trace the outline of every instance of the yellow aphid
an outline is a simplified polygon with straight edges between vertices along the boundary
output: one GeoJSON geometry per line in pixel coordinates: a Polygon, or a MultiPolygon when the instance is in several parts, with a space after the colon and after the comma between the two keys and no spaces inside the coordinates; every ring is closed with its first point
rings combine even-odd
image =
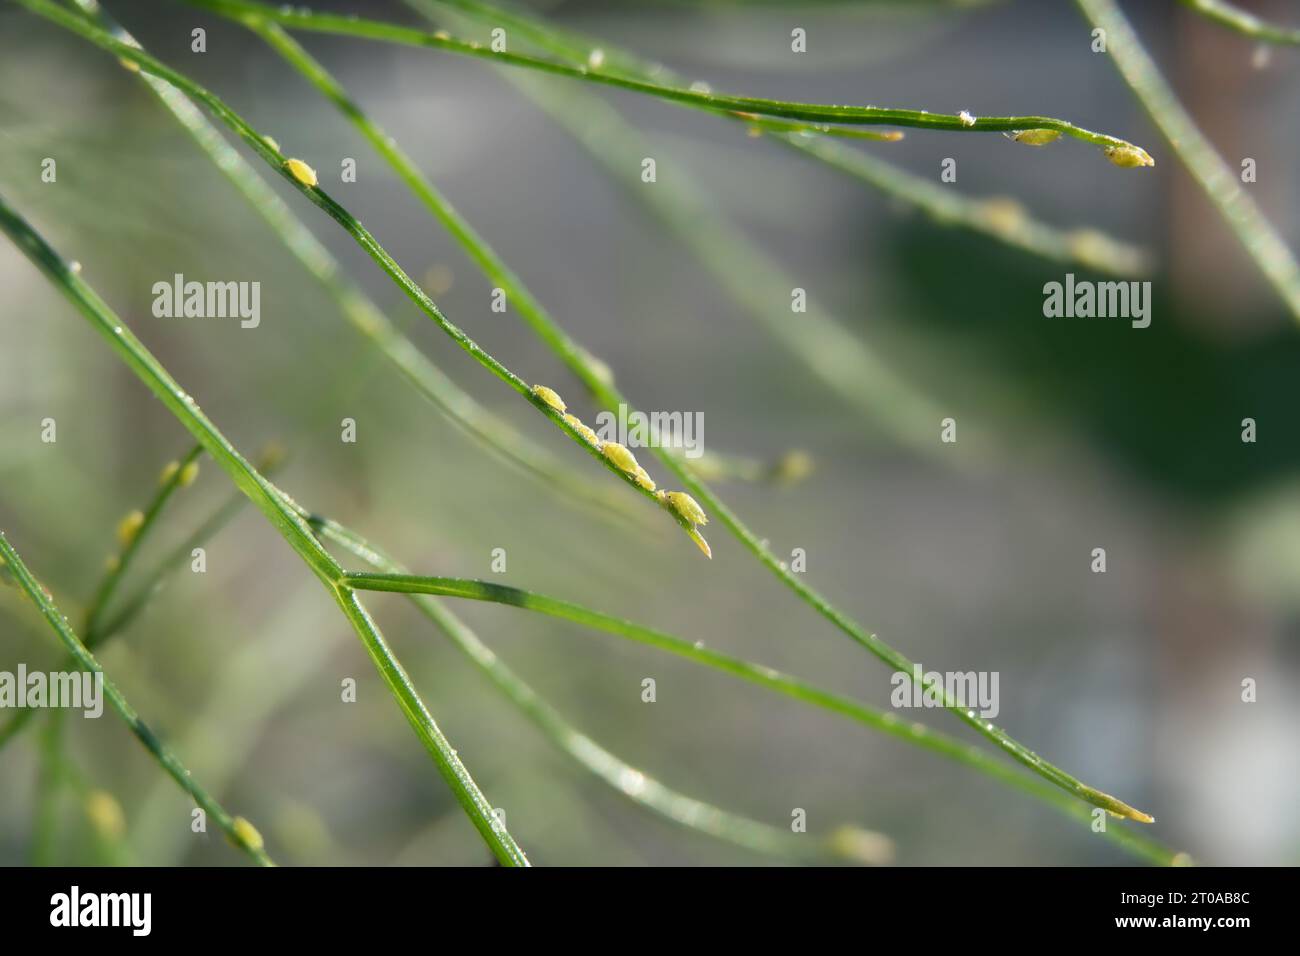
{"type": "Polygon", "coordinates": [[[645,490],[652,492],[656,491],[656,484],[646,471],[642,467],[638,466],[635,473],[635,478],[638,485],[645,490]]]}
{"type": "Polygon", "coordinates": [[[271,148],[274,152],[280,153],[280,147],[277,141],[272,137],[268,135],[264,135],[262,138],[265,144],[271,148]]]}
{"type": "Polygon", "coordinates": [[[434,33],[435,38],[442,41],[447,41],[451,39],[451,35],[445,30],[439,30],[434,33]]]}
{"type": "Polygon", "coordinates": [[[605,457],[617,467],[626,472],[635,474],[640,467],[632,452],[618,442],[609,441],[604,443],[601,450],[605,457]]]}
{"type": "Polygon", "coordinates": [[[177,480],[178,487],[186,487],[193,483],[199,472],[199,466],[197,462],[191,461],[184,466],[180,471],[177,480]]]}
{"type": "Polygon", "coordinates": [[[1037,147],[1044,146],[1056,141],[1061,135],[1061,131],[1041,128],[1015,131],[1010,136],[1013,140],[1022,144],[1037,147]]]}
{"type": "Polygon", "coordinates": [[[159,484],[167,484],[175,477],[180,467],[178,462],[173,460],[167,463],[160,475],[159,484]]]}
{"type": "Polygon", "coordinates": [[[707,525],[709,520],[706,514],[697,502],[688,493],[677,491],[665,493],[667,503],[682,519],[693,525],[707,525]]]}
{"type": "Polygon", "coordinates": [[[603,64],[605,60],[605,54],[603,50],[599,48],[594,48],[589,52],[588,59],[588,65],[593,69],[599,69],[603,64]]]}
{"type": "Polygon", "coordinates": [[[1106,147],[1104,151],[1107,158],[1114,164],[1123,168],[1133,168],[1154,166],[1154,159],[1141,147],[1131,145],[1106,147]]]}
{"type": "Polygon", "coordinates": [[[259,831],[246,819],[241,816],[233,819],[233,829],[235,837],[245,845],[254,850],[262,850],[264,846],[264,840],[259,831]]]}
{"type": "Polygon", "coordinates": [[[586,425],[574,415],[570,414],[564,414],[564,420],[590,444],[600,449],[601,443],[595,431],[586,425]]]}
{"type": "Polygon", "coordinates": [[[119,523],[116,529],[117,538],[123,547],[129,546],[140,530],[144,523],[145,517],[141,511],[135,510],[126,515],[119,523]]]}
{"type": "Polygon", "coordinates": [[[120,558],[117,554],[112,554],[107,557],[104,562],[105,570],[111,573],[117,571],[121,564],[120,558]]]}
{"type": "Polygon", "coordinates": [[[310,187],[315,187],[318,182],[317,174],[311,166],[296,158],[289,158],[285,163],[286,168],[294,178],[304,185],[310,187]]]}
{"type": "Polygon", "coordinates": [[[104,838],[112,840],[120,839],[125,833],[125,817],[119,802],[108,792],[96,789],[85,798],[85,812],[93,827],[104,838]]]}
{"type": "Polygon", "coordinates": [[[559,394],[552,389],[546,386],[538,384],[532,387],[532,392],[549,406],[561,414],[565,413],[567,406],[559,394]]]}
{"type": "Polygon", "coordinates": [[[138,73],[140,72],[140,65],[133,60],[125,58],[119,58],[119,62],[121,66],[131,72],[138,73]]]}

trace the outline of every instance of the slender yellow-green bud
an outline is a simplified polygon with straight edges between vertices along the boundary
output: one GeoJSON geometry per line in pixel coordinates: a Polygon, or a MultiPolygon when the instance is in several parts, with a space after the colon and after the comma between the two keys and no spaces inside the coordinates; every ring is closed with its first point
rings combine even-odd
{"type": "Polygon", "coordinates": [[[633,453],[620,443],[607,440],[603,445],[601,450],[606,458],[623,471],[635,474],[640,467],[633,453]]]}
{"type": "Polygon", "coordinates": [[[543,385],[537,384],[532,387],[532,392],[549,406],[561,414],[565,413],[567,406],[559,394],[552,389],[543,385]]]}
{"type": "Polygon", "coordinates": [[[692,525],[707,525],[709,520],[706,514],[698,503],[687,492],[673,491],[665,494],[666,503],[677,514],[692,525]]]}
{"type": "Polygon", "coordinates": [[[177,480],[178,487],[186,487],[193,483],[199,472],[199,466],[197,462],[191,461],[184,466],[180,471],[177,480]]]}
{"type": "Polygon", "coordinates": [[[265,841],[259,831],[245,818],[240,816],[233,819],[233,827],[234,835],[245,845],[254,850],[263,850],[265,841]]]}
{"type": "Polygon", "coordinates": [[[96,831],[104,838],[112,840],[120,839],[125,833],[126,829],[124,814],[120,804],[113,795],[103,790],[94,790],[86,796],[84,808],[87,817],[96,831]]]}
{"type": "Polygon", "coordinates": [[[1106,147],[1104,151],[1107,158],[1114,164],[1123,168],[1133,168],[1154,166],[1154,159],[1141,147],[1127,145],[1106,147]]]}
{"type": "Polygon", "coordinates": [[[1058,129],[1037,129],[1019,130],[1008,134],[1009,138],[1021,144],[1037,147],[1045,146],[1056,141],[1062,135],[1058,129]]]}
{"type": "Polygon", "coordinates": [[[296,180],[309,187],[315,187],[318,182],[317,174],[313,168],[301,160],[295,158],[291,158],[285,161],[285,167],[296,180]]]}
{"type": "Polygon", "coordinates": [[[125,547],[129,546],[136,536],[143,525],[145,518],[141,511],[135,510],[126,515],[117,525],[116,534],[121,545],[125,547]]]}
{"type": "Polygon", "coordinates": [[[176,475],[180,467],[178,462],[173,460],[167,463],[160,474],[159,483],[164,485],[170,482],[176,475]]]}

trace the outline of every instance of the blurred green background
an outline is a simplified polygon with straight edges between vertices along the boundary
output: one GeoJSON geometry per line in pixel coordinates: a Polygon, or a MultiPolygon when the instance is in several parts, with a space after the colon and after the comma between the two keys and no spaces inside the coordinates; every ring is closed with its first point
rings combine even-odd
{"type": "MultiPolygon", "coordinates": [[[[1150,835],[1214,864],[1282,864],[1299,859],[1300,600],[1300,331],[1105,59],[1089,52],[1089,28],[1071,5],[1019,1],[964,13],[926,4],[550,4],[555,21],[635,49],[724,90],[793,100],[1064,117],[1147,146],[1156,168],[1120,171],[1077,140],[1026,150],[995,136],[911,132],[903,142],[861,147],[937,182],[941,160],[957,157],[962,195],[1011,194],[1048,223],[1096,227],[1155,253],[1153,324],[1042,317],[1042,284],[1082,271],[937,225],[862,184],[716,117],[625,93],[602,92],[651,142],[662,190],[689,179],[840,321],[960,424],[958,448],[918,454],[840,400],[722,291],[708,272],[575,142],[488,65],[442,53],[303,34],[302,38],[506,259],[571,334],[606,362],[640,408],[703,413],[707,449],[764,458],[806,448],[817,470],[797,487],[723,482],[721,494],[782,555],[805,548],[811,584],[926,668],[1001,673],[1001,727],[1060,766],[1156,815],[1150,835]],[[808,29],[809,53],[789,54],[791,27],[808,29]],[[1258,420],[1258,443],[1240,443],[1241,418],[1258,420]],[[1092,548],[1107,549],[1108,573],[1089,572],[1092,548]],[[1258,681],[1258,702],[1240,701],[1246,677],[1258,681]]],[[[667,521],[536,417],[423,317],[333,223],[277,179],[274,185],[370,294],[455,381],[593,481],[608,483],[644,521],[617,526],[483,452],[397,378],[133,74],[60,28],[7,5],[0,13],[0,190],[70,259],[246,455],[275,440],[290,452],[277,482],[305,506],[348,523],[422,573],[483,578],[570,598],[796,674],[887,708],[890,672],[795,599],[714,522],[709,563],[667,521]],[[261,281],[262,323],[152,317],[152,284],[180,272],[188,278],[261,281]],[[45,156],[58,159],[58,183],[40,182],[45,156]],[[342,418],[357,420],[357,443],[340,442],[342,418]],[[507,574],[489,567],[496,547],[507,549],[507,574]]],[[[264,519],[249,507],[207,547],[207,574],[180,573],[100,659],[135,706],[227,806],[258,823],[276,860],[292,864],[486,864],[489,858],[330,598],[264,519]],[[357,678],[359,702],[340,702],[343,678],[357,678]]],[[[509,607],[453,605],[503,658],[596,740],[679,790],[782,827],[801,806],[815,832],[850,821],[892,835],[900,864],[1126,863],[1131,859],[1077,823],[970,770],[680,660],[509,607]],[[642,678],[656,678],[658,702],[641,702],[642,678]]],[[[184,431],[8,242],[0,247],[0,525],[66,611],[84,606],[97,584],[120,517],[147,502],[163,465],[190,447],[184,431]],[[45,417],[57,420],[57,443],[40,442],[45,417]]],[[[444,312],[526,380],[553,385],[589,423],[598,409],[513,314],[490,311],[490,285],[338,114],[249,33],[208,14],[159,0],[107,4],[148,50],[213,89],[292,156],[301,156],[414,277],[437,277],[444,312]],[[358,182],[337,183],[341,158],[357,158],[358,182]],[[192,27],[207,29],[207,53],[190,52],[192,27]]],[[[672,826],[575,768],[398,595],[366,600],[444,730],[536,864],[757,864],[771,861],[672,826]]],[[[1300,55],[1281,48],[1260,68],[1252,45],[1173,4],[1128,4],[1153,52],[1228,163],[1257,159],[1256,200],[1295,247],[1300,55]]],[[[238,864],[217,833],[191,835],[188,801],[113,717],[69,721],[69,753],[85,777],[124,806],[132,861],[238,864]]],[[[0,752],[0,863],[29,860],[36,800],[39,732],[0,752]]],[[[0,589],[0,669],[59,667],[62,651],[11,587],[0,589]]],[[[145,568],[229,494],[230,483],[206,458],[199,481],[176,499],[140,567],[145,568]]],[[[58,862],[101,860],[73,795],[59,806],[58,862]]],[[[328,4],[377,18],[419,23],[402,4],[328,4]]],[[[918,716],[941,730],[969,734],[933,710],[918,716]]]]}

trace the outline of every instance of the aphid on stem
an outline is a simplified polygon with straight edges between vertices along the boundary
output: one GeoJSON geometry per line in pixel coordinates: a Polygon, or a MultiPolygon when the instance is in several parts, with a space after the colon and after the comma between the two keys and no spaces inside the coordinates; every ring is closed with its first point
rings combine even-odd
{"type": "Polygon", "coordinates": [[[683,491],[665,492],[664,497],[668,505],[677,514],[692,525],[707,525],[709,520],[706,514],[693,497],[683,491]]]}
{"type": "Polygon", "coordinates": [[[1130,145],[1110,146],[1104,149],[1105,156],[1114,164],[1123,168],[1134,168],[1155,166],[1154,159],[1141,147],[1130,145]]]}
{"type": "Polygon", "coordinates": [[[128,547],[135,538],[146,520],[144,514],[138,510],[134,510],[126,515],[118,524],[116,530],[116,535],[123,548],[128,547]]]}
{"type": "Polygon", "coordinates": [[[633,453],[620,443],[612,441],[605,441],[602,447],[602,452],[607,459],[622,471],[634,474],[638,471],[640,467],[633,453]]]}
{"type": "Polygon", "coordinates": [[[576,431],[590,444],[599,450],[602,444],[598,436],[593,429],[586,425],[574,415],[565,413],[564,418],[565,422],[576,431]]]}
{"type": "Polygon", "coordinates": [[[531,387],[532,392],[545,403],[562,415],[566,412],[567,406],[559,394],[552,389],[543,385],[538,384],[531,387]]]}
{"type": "Polygon", "coordinates": [[[256,851],[264,849],[264,840],[259,831],[246,819],[241,816],[235,817],[232,823],[232,830],[235,837],[246,846],[256,851]]]}
{"type": "Polygon", "coordinates": [[[285,167],[296,180],[308,187],[315,187],[318,183],[317,175],[313,168],[306,163],[296,158],[291,158],[285,161],[285,167]]]}
{"type": "Polygon", "coordinates": [[[1056,141],[1061,135],[1060,131],[1052,129],[1039,129],[1018,130],[1007,132],[1003,135],[1014,141],[1028,146],[1041,147],[1056,141]]]}

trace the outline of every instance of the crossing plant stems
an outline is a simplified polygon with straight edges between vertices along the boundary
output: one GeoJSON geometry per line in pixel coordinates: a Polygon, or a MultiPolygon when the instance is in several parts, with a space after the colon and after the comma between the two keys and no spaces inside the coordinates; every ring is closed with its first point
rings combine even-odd
{"type": "MultiPolygon", "coordinates": [[[[1083,819],[1092,805],[1122,819],[1151,823],[1152,816],[1069,775],[935,688],[947,709],[1041,779],[1017,773],[980,751],[758,665],[721,655],[645,626],[538,593],[466,580],[410,574],[358,535],[302,509],[236,450],[182,388],[101,299],[7,201],[0,197],[0,227],[70,300],[199,443],[164,479],[151,507],[128,525],[121,554],[90,605],[83,644],[7,541],[0,537],[0,550],[22,586],[78,662],[99,669],[88,649],[139,541],[202,453],[207,453],[277,530],[326,588],[354,628],[414,730],[485,843],[508,866],[528,862],[440,730],[362,603],[359,591],[403,592],[481,668],[507,698],[585,768],[647,806],[697,830],[766,852],[800,856],[775,829],[675,792],[589,740],[502,664],[434,595],[509,604],[638,640],[847,717],[973,767],[1083,819]],[[347,571],[323,546],[324,537],[375,567],[377,572],[347,571]]],[[[505,289],[526,322],[607,410],[628,404],[605,369],[560,327],[517,276],[330,75],[285,32],[286,27],[432,48],[651,96],[742,122],[836,165],[834,137],[897,138],[859,128],[880,125],[950,132],[1054,131],[1100,147],[1117,166],[1147,165],[1150,157],[1138,145],[1049,116],[976,117],[874,107],[832,106],[727,95],[647,77],[635,56],[607,47],[580,66],[565,61],[574,41],[521,14],[519,22],[557,59],[489,48],[445,33],[236,0],[187,0],[244,23],[264,38],[348,117],[483,271],[505,289]]],[[[258,157],[340,225],[406,295],[458,345],[636,491],[659,502],[690,501],[667,509],[693,538],[711,515],[802,601],[894,670],[912,674],[912,662],[796,577],[689,466],[667,450],[654,449],[661,465],[681,482],[686,492],[659,490],[643,469],[589,440],[553,389],[531,384],[494,358],[448,318],[361,223],[322,189],[308,159],[289,156],[204,87],[152,57],[103,15],[95,0],[76,0],[84,14],[70,12],[46,0],[16,1],[138,68],[168,107],[251,201],[272,195],[193,107],[196,102],[241,138],[258,157]]],[[[488,445],[508,455],[516,439],[449,385],[347,280],[313,237],[281,203],[265,218],[330,292],[353,325],[372,338],[412,384],[488,445]]],[[[230,816],[188,779],[188,773],[144,726],[114,687],[109,700],[160,762],[256,862],[270,862],[251,823],[230,816]]],[[[888,838],[849,828],[815,844],[816,851],[884,862],[888,838]]],[[[1155,863],[1187,862],[1185,857],[1117,826],[1115,841],[1155,863]]],[[[1061,257],[1081,254],[1042,229],[1023,243],[1029,251],[1061,257]]],[[[148,593],[134,595],[101,632],[112,633],[147,601],[148,593]]],[[[1110,0],[1078,0],[1090,15],[1117,25],[1110,0]]],[[[546,461],[543,470],[563,490],[572,481],[568,466],[546,461]]],[[[467,0],[447,4],[478,15],[496,8],[467,0]]],[[[1141,96],[1150,79],[1120,64],[1141,96]]],[[[527,467],[541,460],[530,451],[522,456],[527,467]]],[[[11,725],[0,732],[0,744],[15,732],[11,725]]],[[[885,177],[886,189],[907,187],[885,177]]],[[[1117,245],[1106,254],[1130,255],[1117,245]]],[[[917,204],[933,201],[917,191],[917,204]]]]}

